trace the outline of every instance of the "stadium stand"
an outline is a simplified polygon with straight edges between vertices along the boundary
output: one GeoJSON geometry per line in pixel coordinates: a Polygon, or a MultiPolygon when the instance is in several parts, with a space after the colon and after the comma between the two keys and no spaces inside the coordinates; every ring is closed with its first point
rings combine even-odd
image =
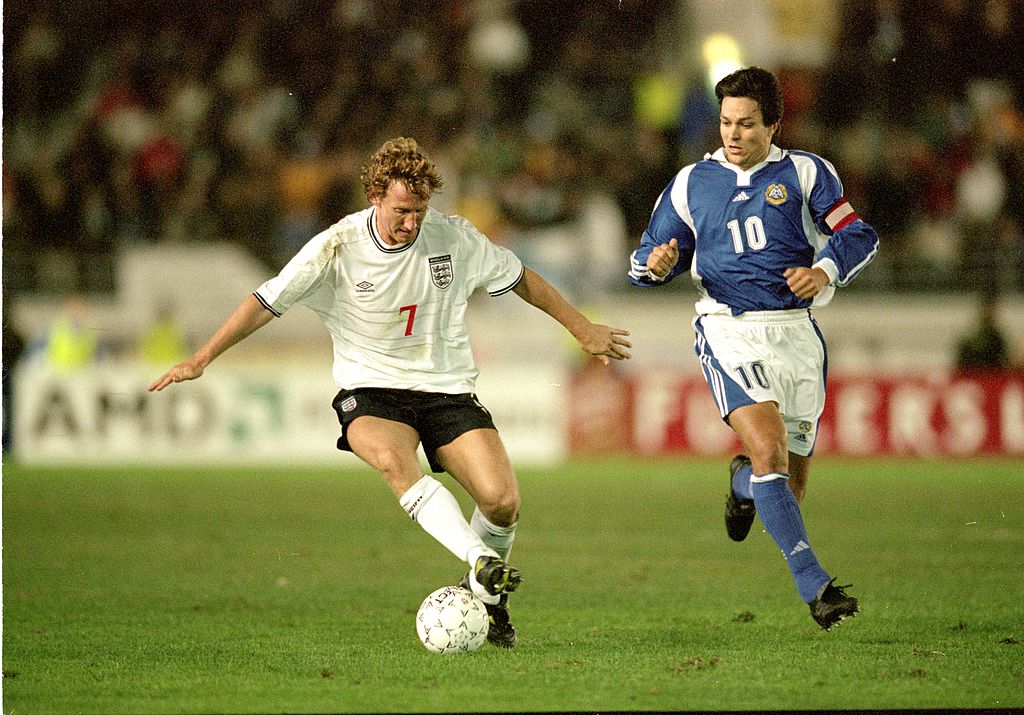
{"type": "MultiPolygon", "coordinates": [[[[675,112],[650,112],[685,72],[666,76],[662,58],[690,56],[675,45],[697,43],[683,19],[699,2],[563,3],[554,16],[529,2],[323,0],[300,4],[223,2],[197,7],[174,0],[123,5],[94,2],[49,6],[5,2],[3,52],[8,79],[3,85],[3,285],[19,324],[31,332],[41,314],[79,291],[118,312],[126,330],[134,324],[125,306],[144,307],[123,267],[150,249],[202,254],[235,250],[247,253],[265,274],[275,270],[310,235],[363,203],[357,187],[361,161],[382,139],[401,133],[416,136],[443,168],[449,183],[434,205],[469,217],[495,240],[509,245],[568,292],[624,295],[619,264],[644,228],[657,186],[715,142],[715,116],[701,111],[702,79],[679,80],[675,112]],[[583,245],[592,261],[581,270],[564,259],[583,245]]],[[[866,296],[913,292],[952,297],[985,285],[1005,294],[1011,317],[1024,286],[1024,118],[1020,100],[1024,86],[1008,28],[1020,27],[1020,2],[940,3],[934,13],[909,0],[886,3],[835,2],[838,17],[828,64],[776,66],[788,95],[783,140],[834,158],[852,203],[880,230],[885,250],[849,293],[866,296]]],[[[198,306],[187,314],[192,324],[204,320],[198,306]]]]}

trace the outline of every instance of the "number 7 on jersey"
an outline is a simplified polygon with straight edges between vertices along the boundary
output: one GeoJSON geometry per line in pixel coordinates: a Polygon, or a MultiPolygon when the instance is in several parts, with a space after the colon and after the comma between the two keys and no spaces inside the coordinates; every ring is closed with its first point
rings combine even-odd
{"type": "Polygon", "coordinates": [[[413,325],[415,320],[417,305],[414,304],[401,307],[400,310],[400,314],[408,311],[409,313],[407,320],[405,332],[405,336],[411,336],[413,333],[413,325]]]}

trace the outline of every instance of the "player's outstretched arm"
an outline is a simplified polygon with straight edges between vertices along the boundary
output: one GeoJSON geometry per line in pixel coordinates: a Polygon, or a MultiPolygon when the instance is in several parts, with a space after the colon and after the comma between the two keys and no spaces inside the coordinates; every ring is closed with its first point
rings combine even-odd
{"type": "Polygon", "coordinates": [[[148,391],[160,391],[172,383],[195,379],[202,375],[207,365],[223,352],[269,322],[274,316],[251,294],[235,310],[207,342],[188,359],[176,365],[148,386],[148,391]]]}
{"type": "Polygon", "coordinates": [[[629,331],[593,323],[568,302],[561,294],[538,274],[528,268],[524,268],[524,275],[513,291],[523,300],[550,315],[567,329],[576,339],[586,352],[599,358],[605,365],[609,365],[609,358],[619,360],[630,358],[631,343],[623,337],[629,335],[629,331]]]}

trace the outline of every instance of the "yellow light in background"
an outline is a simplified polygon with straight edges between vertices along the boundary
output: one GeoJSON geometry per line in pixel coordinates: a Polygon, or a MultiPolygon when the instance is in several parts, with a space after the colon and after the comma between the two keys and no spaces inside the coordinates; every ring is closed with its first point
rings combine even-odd
{"type": "Polygon", "coordinates": [[[664,73],[650,73],[639,76],[634,85],[634,100],[637,119],[643,125],[660,131],[670,129],[678,122],[682,100],[682,90],[676,78],[664,73]]]}
{"type": "Polygon", "coordinates": [[[735,38],[730,35],[720,33],[716,33],[707,36],[703,41],[702,50],[705,63],[708,69],[708,80],[711,87],[728,74],[743,67],[741,60],[741,50],[735,38]]]}

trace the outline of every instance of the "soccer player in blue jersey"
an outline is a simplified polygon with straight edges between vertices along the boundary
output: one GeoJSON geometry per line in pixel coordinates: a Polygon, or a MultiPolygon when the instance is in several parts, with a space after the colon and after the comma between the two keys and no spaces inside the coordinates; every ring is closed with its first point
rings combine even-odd
{"type": "Polygon", "coordinates": [[[644,287],[661,286],[686,272],[697,287],[695,351],[722,418],[738,434],[746,453],[732,459],[725,515],[727,534],[737,542],[746,538],[756,513],[783,553],[802,599],[809,604],[813,619],[825,630],[859,610],[858,602],[818,563],[798,507],[805,491],[818,423],[824,404],[827,359],[824,342],[810,309],[827,305],[837,286],[847,285],[875,257],[879,243],[875,230],[858,216],[843,195],[841,183],[832,164],[809,152],[781,149],[773,143],[782,123],[783,97],[777,78],[768,70],[752,67],[731,73],[716,85],[723,148],[680,170],[660,195],[638,249],[631,254],[630,283],[644,287]]]}

